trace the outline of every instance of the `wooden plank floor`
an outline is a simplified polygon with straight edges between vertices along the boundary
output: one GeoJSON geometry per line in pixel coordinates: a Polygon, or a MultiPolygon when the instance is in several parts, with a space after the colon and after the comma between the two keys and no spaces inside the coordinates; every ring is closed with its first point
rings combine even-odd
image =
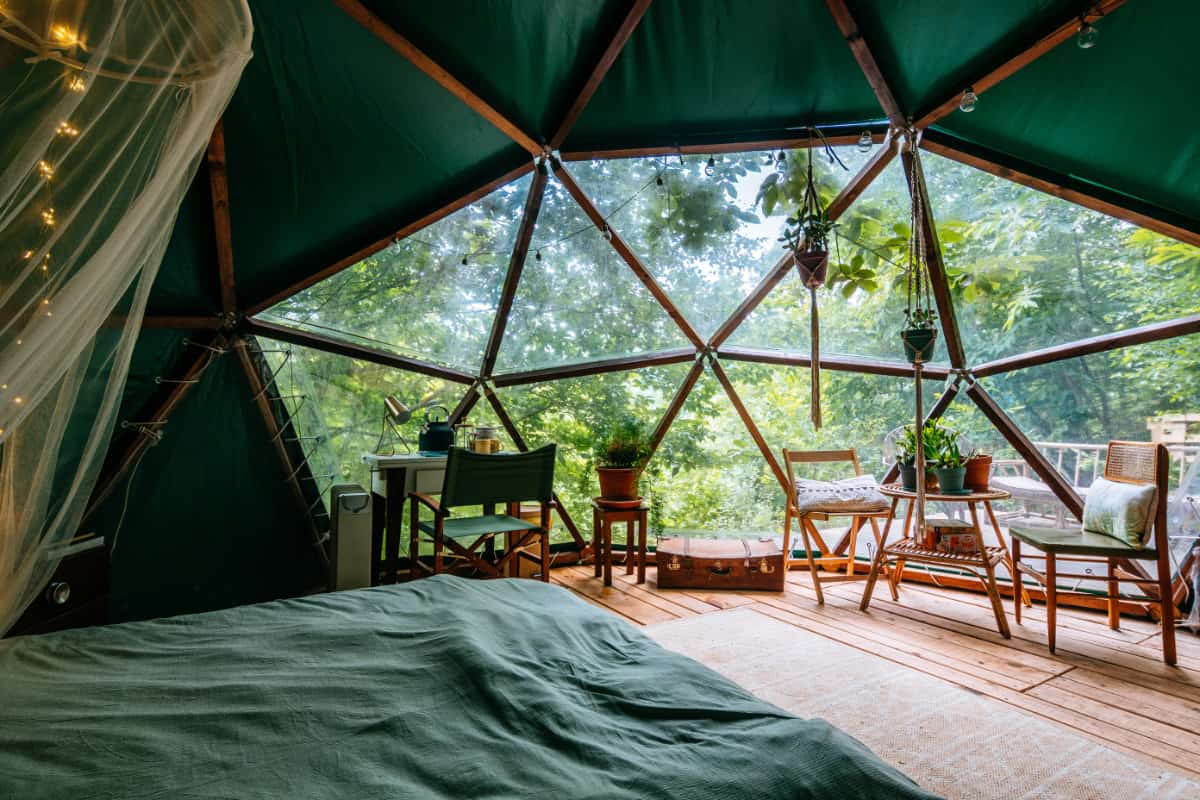
{"type": "MultiPolygon", "coordinates": [[[[1044,606],[1024,609],[1022,625],[1013,625],[1013,639],[1000,637],[986,595],[908,583],[902,585],[899,603],[891,601],[885,587],[875,593],[869,613],[858,611],[863,583],[825,584],[826,605],[818,607],[808,572],[791,571],[784,594],[659,590],[654,567],[647,571],[647,583],[640,586],[620,568],[614,569],[614,586],[606,588],[587,565],[553,569],[552,579],[596,605],[641,626],[742,606],[810,632],[937,677],[1030,714],[1045,718],[1104,744],[1200,781],[1200,639],[1182,630],[1177,638],[1180,667],[1167,667],[1161,660],[1158,625],[1146,620],[1123,617],[1121,631],[1110,630],[1104,613],[1059,608],[1058,653],[1051,656],[1046,646],[1044,606]]],[[[1011,621],[1012,602],[1003,603],[1011,621]]]]}

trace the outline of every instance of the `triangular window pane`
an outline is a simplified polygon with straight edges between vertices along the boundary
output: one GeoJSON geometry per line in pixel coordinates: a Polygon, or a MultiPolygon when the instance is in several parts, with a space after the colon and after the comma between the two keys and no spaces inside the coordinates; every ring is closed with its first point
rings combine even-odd
{"type": "Polygon", "coordinates": [[[691,345],[688,340],[556,178],[549,179],[546,193],[498,356],[496,372],[512,372],[691,345]]]}
{"type": "Polygon", "coordinates": [[[531,179],[526,176],[325,280],[277,304],[258,316],[263,319],[399,354],[448,365],[473,374],[479,370],[531,179]]]}
{"type": "MultiPolygon", "coordinates": [[[[909,195],[900,159],[894,159],[841,218],[831,250],[827,285],[817,290],[821,352],[889,361],[904,360],[899,332],[903,326],[906,301],[903,278],[910,218],[909,195]]],[[[794,269],[731,335],[729,345],[808,353],[810,346],[810,295],[794,269]]],[[[947,362],[944,336],[939,336],[934,362],[947,362]]]]}
{"type": "MultiPolygon", "coordinates": [[[[573,162],[567,168],[617,231],[622,235],[702,337],[709,337],[784,253],[779,239],[790,205],[784,201],[773,205],[769,217],[756,199],[764,180],[776,173],[778,152],[754,151],[745,153],[652,157],[573,162]]],[[[833,198],[871,155],[852,147],[838,147],[835,151],[846,167],[830,163],[818,149],[814,169],[825,203],[833,198]]],[[[803,192],[806,150],[785,151],[782,185],[796,196],[803,192]]]]}
{"type": "Polygon", "coordinates": [[[954,292],[960,329],[970,362],[977,363],[1195,313],[1200,307],[1200,249],[933,154],[924,154],[925,170],[954,292]]]}

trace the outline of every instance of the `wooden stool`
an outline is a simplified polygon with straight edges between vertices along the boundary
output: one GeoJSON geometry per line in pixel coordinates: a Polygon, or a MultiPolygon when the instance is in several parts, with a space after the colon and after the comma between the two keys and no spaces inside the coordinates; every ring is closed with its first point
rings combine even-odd
{"type": "Polygon", "coordinates": [[[612,586],[612,525],[623,521],[626,525],[625,565],[627,574],[633,574],[633,551],[636,522],[637,560],[637,583],[644,583],[647,552],[647,522],[649,505],[641,500],[635,505],[618,501],[619,505],[615,506],[596,497],[591,503],[593,510],[593,532],[594,576],[600,578],[602,568],[604,586],[612,586]]]}

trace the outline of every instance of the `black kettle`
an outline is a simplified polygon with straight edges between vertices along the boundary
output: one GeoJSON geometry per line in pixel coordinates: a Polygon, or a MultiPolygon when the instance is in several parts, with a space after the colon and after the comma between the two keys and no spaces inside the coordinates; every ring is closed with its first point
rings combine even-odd
{"type": "Polygon", "coordinates": [[[431,406],[426,413],[426,419],[419,432],[418,449],[422,452],[446,453],[453,443],[454,433],[449,423],[449,412],[444,406],[431,406]],[[435,413],[439,409],[444,417],[440,420],[434,419],[435,413]]]}

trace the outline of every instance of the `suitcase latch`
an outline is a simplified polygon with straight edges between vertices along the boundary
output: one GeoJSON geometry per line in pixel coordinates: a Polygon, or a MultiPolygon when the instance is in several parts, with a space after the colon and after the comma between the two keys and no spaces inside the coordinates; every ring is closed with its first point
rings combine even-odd
{"type": "Polygon", "coordinates": [[[759,569],[762,573],[766,574],[770,574],[774,572],[774,568],[765,557],[759,562],[759,569]]]}
{"type": "Polygon", "coordinates": [[[677,571],[681,569],[681,566],[679,558],[677,555],[672,555],[670,562],[668,564],[668,569],[672,571],[677,571]]]}

